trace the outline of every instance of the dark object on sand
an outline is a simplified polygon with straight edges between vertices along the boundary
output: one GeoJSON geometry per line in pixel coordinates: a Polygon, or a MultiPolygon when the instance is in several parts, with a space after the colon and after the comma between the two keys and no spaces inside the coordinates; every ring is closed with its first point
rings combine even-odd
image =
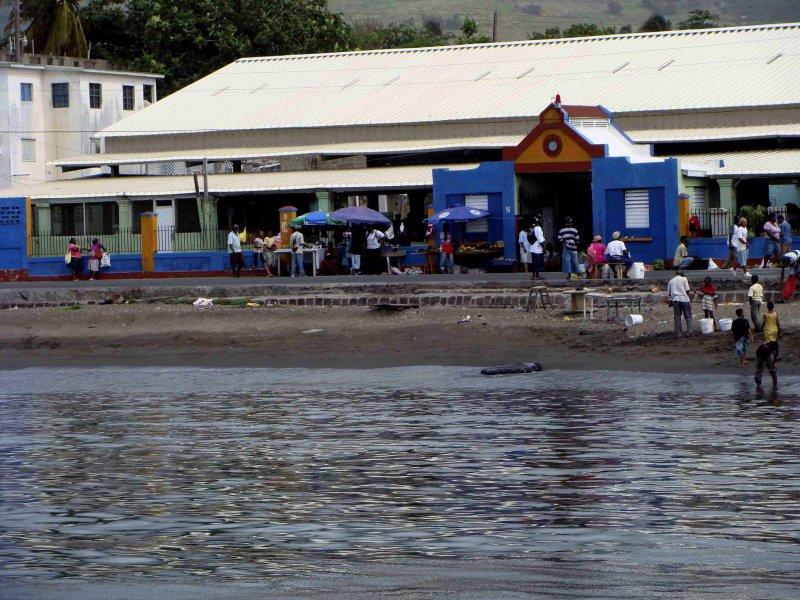
{"type": "Polygon", "coordinates": [[[402,304],[396,303],[380,303],[378,304],[371,305],[372,309],[380,311],[401,311],[411,309],[419,309],[419,303],[402,304]]]}
{"type": "Polygon", "coordinates": [[[114,294],[110,297],[99,303],[104,305],[111,304],[121,304],[125,302],[123,296],[119,294],[114,294]]]}
{"type": "Polygon", "coordinates": [[[518,363],[516,364],[485,368],[481,370],[481,373],[485,375],[521,374],[536,372],[541,372],[543,369],[539,363],[518,363]]]}

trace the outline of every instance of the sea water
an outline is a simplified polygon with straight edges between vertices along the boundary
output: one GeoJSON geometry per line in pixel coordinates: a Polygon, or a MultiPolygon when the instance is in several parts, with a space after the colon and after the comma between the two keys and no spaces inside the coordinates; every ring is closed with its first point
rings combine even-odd
{"type": "Polygon", "coordinates": [[[797,378],[783,378],[778,393],[755,391],[751,375],[719,376],[549,371],[536,374],[484,377],[476,369],[435,367],[370,370],[244,369],[32,369],[0,372],[0,598],[290,598],[415,597],[516,598],[520,597],[673,598],[795,598],[800,588],[800,465],[797,378]]]}

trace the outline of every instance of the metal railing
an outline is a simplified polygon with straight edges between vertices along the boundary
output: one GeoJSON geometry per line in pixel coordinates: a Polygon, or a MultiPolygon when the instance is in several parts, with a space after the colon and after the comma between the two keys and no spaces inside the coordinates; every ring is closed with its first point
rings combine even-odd
{"type": "MultiPolygon", "coordinates": [[[[719,208],[712,208],[704,210],[690,212],[688,219],[692,236],[705,238],[718,237],[727,237],[728,235],[730,226],[733,222],[734,213],[725,209],[719,208]],[[691,229],[693,217],[696,217],[695,223],[699,223],[699,230],[695,231],[691,229]]],[[[775,206],[768,209],[770,213],[774,213],[788,219],[787,206],[775,206]]],[[[748,228],[758,237],[763,231],[763,223],[748,223],[748,228]]]]}
{"type": "MultiPolygon", "coordinates": [[[[111,234],[91,233],[76,235],[35,234],[31,236],[31,256],[38,257],[59,256],[65,254],[70,238],[74,237],[81,248],[89,249],[94,238],[98,239],[110,253],[141,253],[141,233],[132,229],[120,229],[111,234]]],[[[158,252],[224,251],[226,249],[228,230],[205,230],[193,232],[177,232],[174,227],[158,227],[156,232],[158,252]]],[[[249,249],[249,245],[242,245],[249,249]]]]}

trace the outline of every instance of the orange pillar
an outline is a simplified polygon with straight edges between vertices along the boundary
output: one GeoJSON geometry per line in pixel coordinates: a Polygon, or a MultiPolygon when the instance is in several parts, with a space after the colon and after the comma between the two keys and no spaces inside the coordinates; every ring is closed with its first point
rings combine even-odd
{"type": "MultiPolygon", "coordinates": [[[[289,248],[290,245],[289,241],[292,233],[292,229],[289,222],[297,216],[297,208],[292,206],[285,206],[279,209],[280,230],[281,248],[289,248]]],[[[289,265],[289,255],[279,254],[275,258],[285,261],[281,265],[281,267],[286,266],[287,273],[290,268],[289,265]]]]}
{"type": "Polygon", "coordinates": [[[679,236],[689,235],[689,194],[685,193],[680,193],[678,196],[678,213],[679,236]]]}
{"type": "Polygon", "coordinates": [[[147,212],[141,214],[141,239],[142,273],[154,273],[154,256],[157,251],[157,214],[152,212],[147,212]]]}

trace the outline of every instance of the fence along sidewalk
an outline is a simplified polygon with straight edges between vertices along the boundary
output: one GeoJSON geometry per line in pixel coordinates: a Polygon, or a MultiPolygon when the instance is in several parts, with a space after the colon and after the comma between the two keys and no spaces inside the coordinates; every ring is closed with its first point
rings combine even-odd
{"type": "MultiPolygon", "coordinates": [[[[31,256],[36,257],[60,256],[64,254],[70,238],[74,237],[81,248],[90,248],[94,238],[99,239],[110,253],[141,253],[141,233],[130,228],[127,229],[117,229],[114,233],[101,232],[78,235],[41,235],[35,234],[31,236],[32,244],[31,256]]],[[[206,230],[191,232],[177,232],[174,227],[158,227],[157,231],[158,247],[164,251],[181,252],[204,251],[225,251],[228,230],[206,230]]],[[[248,250],[250,245],[243,244],[248,250]]]]}

